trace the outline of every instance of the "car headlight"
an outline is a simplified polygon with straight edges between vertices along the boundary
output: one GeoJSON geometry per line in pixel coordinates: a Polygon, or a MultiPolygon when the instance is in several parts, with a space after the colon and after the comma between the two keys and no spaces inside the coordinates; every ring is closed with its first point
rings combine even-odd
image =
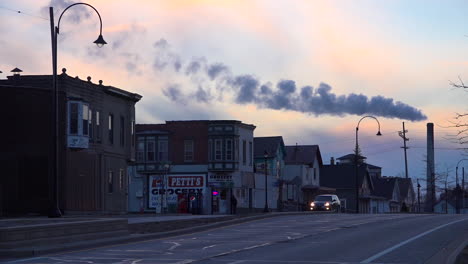
{"type": "Polygon", "coordinates": [[[326,201],[325,206],[330,206],[330,204],[331,203],[327,202],[326,201]]]}
{"type": "Polygon", "coordinates": [[[312,201],[310,205],[313,207],[315,206],[315,203],[313,202],[312,201]]]}

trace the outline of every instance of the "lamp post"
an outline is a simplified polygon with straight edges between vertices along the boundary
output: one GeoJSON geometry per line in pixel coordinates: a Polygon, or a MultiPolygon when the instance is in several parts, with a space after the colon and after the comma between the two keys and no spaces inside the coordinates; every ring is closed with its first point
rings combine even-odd
{"type": "MultiPolygon", "coordinates": [[[[460,213],[459,200],[459,191],[460,189],[458,183],[458,167],[460,163],[460,162],[468,160],[468,159],[463,159],[459,160],[456,166],[456,188],[455,186],[456,194],[456,213],[458,214],[460,213]]],[[[461,190],[462,192],[462,209],[464,209],[464,175],[463,173],[462,186],[461,190]]]]}
{"type": "Polygon", "coordinates": [[[168,173],[170,166],[170,165],[166,163],[164,166],[165,171],[165,175],[163,181],[164,199],[164,203],[162,207],[163,209],[162,211],[165,213],[167,213],[167,191],[166,189],[168,185],[168,173]]]}
{"type": "Polygon", "coordinates": [[[366,118],[370,118],[374,119],[377,123],[378,125],[378,129],[377,136],[381,136],[382,135],[380,131],[380,124],[377,118],[373,116],[363,116],[359,121],[357,125],[355,130],[356,132],[356,138],[355,143],[356,141],[355,152],[355,185],[356,207],[356,213],[359,213],[359,189],[358,178],[359,180],[358,173],[358,157],[359,151],[358,136],[359,126],[362,120],[366,118]]]}
{"type": "Polygon", "coordinates": [[[265,202],[264,213],[269,212],[268,205],[268,195],[267,178],[267,163],[268,153],[265,149],[264,154],[264,164],[265,182],[265,202]]]}
{"type": "Polygon", "coordinates": [[[85,5],[91,7],[98,15],[100,22],[100,33],[98,37],[94,42],[99,48],[106,44],[102,36],[102,21],[99,12],[91,5],[84,3],[75,3],[64,9],[59,18],[57,25],[55,27],[53,7],[49,7],[50,18],[52,57],[52,66],[53,70],[52,79],[52,104],[53,112],[52,110],[53,130],[52,136],[53,138],[53,158],[52,177],[52,190],[53,194],[51,198],[52,202],[49,212],[49,217],[61,217],[61,213],[59,208],[58,189],[59,158],[59,127],[58,104],[57,72],[57,39],[59,32],[61,18],[66,11],[70,8],[77,5],[85,5]]]}

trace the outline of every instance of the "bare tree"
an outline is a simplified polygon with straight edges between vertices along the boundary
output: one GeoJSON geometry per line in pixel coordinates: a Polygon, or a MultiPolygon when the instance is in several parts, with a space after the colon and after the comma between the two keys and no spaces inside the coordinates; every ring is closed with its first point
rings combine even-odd
{"type": "MultiPolygon", "coordinates": [[[[457,128],[457,132],[454,136],[453,139],[458,143],[464,146],[468,145],[468,112],[463,112],[465,113],[455,113],[455,115],[452,121],[450,121],[451,125],[448,126],[450,127],[457,128]]],[[[454,82],[450,81],[450,85],[455,89],[460,89],[465,92],[468,92],[468,86],[466,86],[461,78],[459,76],[458,81],[459,82],[454,82]]],[[[463,147],[460,149],[463,149],[467,154],[468,152],[468,147],[463,147]]]]}

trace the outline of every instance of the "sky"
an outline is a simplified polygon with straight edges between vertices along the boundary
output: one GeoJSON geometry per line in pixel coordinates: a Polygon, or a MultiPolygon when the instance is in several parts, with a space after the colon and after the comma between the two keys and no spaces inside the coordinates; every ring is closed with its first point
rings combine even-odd
{"type": "MultiPolygon", "coordinates": [[[[450,127],[457,113],[468,112],[466,91],[452,87],[449,83],[467,79],[468,54],[467,1],[398,0],[386,1],[360,0],[321,1],[295,0],[148,0],[128,1],[91,0],[86,2],[97,9],[102,19],[103,37],[109,43],[100,49],[93,44],[99,33],[99,19],[92,9],[83,5],[72,7],[63,14],[58,41],[58,69],[66,67],[67,74],[85,79],[91,75],[92,80],[140,94],[144,97],[136,105],[136,123],[161,123],[167,120],[235,119],[256,126],[255,136],[282,136],[286,145],[303,145],[318,144],[325,164],[329,164],[331,157],[339,157],[352,152],[355,144],[355,129],[361,118],[370,114],[378,119],[383,136],[377,137],[378,124],[373,118],[365,118],[359,125],[359,145],[368,162],[381,167],[384,176],[404,176],[403,140],[398,134],[404,121],[407,131],[409,177],[425,179],[426,123],[434,123],[436,171],[440,173],[448,172],[449,182],[454,182],[456,162],[464,158],[461,146],[451,140],[458,129],[450,127]]],[[[55,24],[64,8],[75,2],[68,0],[1,0],[0,8],[0,78],[6,78],[14,67],[22,69],[24,74],[51,74],[51,52],[49,7],[53,5],[55,24]]],[[[463,161],[460,166],[468,167],[468,161],[463,161]]]]}

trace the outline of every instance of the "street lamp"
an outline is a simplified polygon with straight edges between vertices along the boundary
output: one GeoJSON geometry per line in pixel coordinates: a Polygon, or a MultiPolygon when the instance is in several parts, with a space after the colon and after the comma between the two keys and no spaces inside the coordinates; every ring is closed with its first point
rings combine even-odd
{"type": "Polygon", "coordinates": [[[100,22],[100,33],[98,37],[94,42],[99,48],[106,44],[102,36],[102,20],[98,11],[92,6],[86,3],[75,3],[64,9],[59,18],[57,26],[55,27],[53,7],[49,7],[50,18],[52,53],[52,68],[53,66],[52,85],[53,95],[52,100],[53,116],[52,120],[54,120],[52,137],[54,137],[53,142],[53,154],[54,165],[52,169],[53,178],[52,176],[53,185],[52,190],[53,193],[51,206],[48,217],[61,217],[61,213],[59,208],[58,189],[59,158],[59,128],[58,121],[59,123],[58,110],[58,99],[57,76],[57,39],[59,32],[60,21],[64,13],[70,8],[77,5],[85,5],[91,7],[98,15],[100,22]]]}
{"type": "Polygon", "coordinates": [[[264,213],[269,212],[268,205],[268,195],[267,178],[267,163],[268,153],[265,149],[264,154],[264,164],[265,182],[265,202],[264,213]]]}
{"type": "Polygon", "coordinates": [[[167,162],[164,166],[165,171],[165,175],[163,181],[163,185],[164,203],[162,207],[165,214],[167,211],[167,191],[166,189],[168,185],[168,173],[170,166],[167,162]]]}
{"type": "Polygon", "coordinates": [[[356,199],[356,213],[359,213],[359,193],[358,174],[358,157],[359,151],[358,136],[359,126],[361,121],[366,118],[372,118],[376,121],[378,125],[378,129],[377,136],[381,136],[382,135],[380,131],[380,124],[377,118],[373,116],[363,116],[359,121],[356,127],[356,133],[355,160],[355,189],[356,195],[355,193],[356,199]]]}
{"type": "MultiPolygon", "coordinates": [[[[462,159],[460,160],[459,160],[456,166],[456,189],[455,187],[456,193],[456,213],[458,214],[460,213],[459,202],[459,193],[458,176],[458,167],[461,161],[467,161],[468,159],[462,159]]],[[[463,172],[462,187],[462,209],[464,209],[464,174],[463,172]]]]}

